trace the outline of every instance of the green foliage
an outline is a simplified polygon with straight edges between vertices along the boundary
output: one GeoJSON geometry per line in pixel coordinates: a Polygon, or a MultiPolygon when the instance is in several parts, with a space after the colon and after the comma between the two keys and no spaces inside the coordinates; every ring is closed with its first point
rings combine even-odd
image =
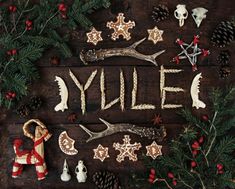
{"type": "Polygon", "coordinates": [[[133,181],[139,185],[142,183],[143,188],[146,184],[148,179],[149,171],[153,167],[156,171],[156,178],[161,179],[165,179],[166,182],[157,181],[153,184],[148,183],[155,189],[159,188],[164,189],[169,189],[168,185],[173,188],[186,189],[225,189],[226,187],[235,188],[235,161],[234,157],[235,145],[235,138],[232,134],[231,130],[235,123],[235,118],[233,113],[235,109],[234,103],[235,87],[230,87],[225,90],[216,89],[212,90],[210,97],[212,104],[212,117],[207,121],[196,117],[187,109],[182,110],[181,114],[188,123],[188,126],[184,128],[180,135],[169,143],[170,149],[169,154],[162,156],[155,161],[145,161],[145,164],[148,171],[145,177],[145,181],[138,182],[138,178],[133,181]],[[173,185],[172,179],[167,176],[170,171],[174,174],[174,180],[177,181],[177,186],[173,185]],[[192,161],[196,162],[196,167],[191,166],[192,161]],[[195,142],[199,143],[199,147],[195,149],[195,142]],[[203,137],[203,141],[199,142],[201,137],[203,137]],[[197,154],[192,154],[196,150],[197,154]],[[222,166],[220,169],[216,166],[222,166]]]}
{"type": "Polygon", "coordinates": [[[69,3],[65,3],[66,10],[62,11],[58,8],[62,1],[58,0],[44,0],[36,1],[39,3],[34,3],[29,0],[21,0],[19,1],[13,1],[12,5],[13,5],[18,9],[14,12],[9,11],[7,6],[0,6],[0,50],[0,105],[9,107],[14,104],[27,94],[27,86],[32,82],[39,77],[34,62],[40,58],[45,50],[52,47],[56,48],[62,57],[66,58],[72,56],[72,52],[67,44],[69,38],[61,32],[61,28],[69,28],[74,30],[79,26],[89,30],[93,23],[88,19],[87,15],[100,8],[107,8],[110,4],[110,0],[75,0],[69,3]],[[26,24],[26,20],[32,21],[32,28],[27,29],[26,24]],[[8,92],[16,94],[13,99],[6,96],[10,93],[8,92]],[[11,50],[15,50],[13,55],[11,50]]]}

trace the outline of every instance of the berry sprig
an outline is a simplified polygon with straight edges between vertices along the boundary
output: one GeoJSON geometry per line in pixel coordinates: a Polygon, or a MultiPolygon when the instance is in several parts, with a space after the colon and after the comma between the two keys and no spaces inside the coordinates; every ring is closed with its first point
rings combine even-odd
{"type": "Polygon", "coordinates": [[[8,8],[9,12],[14,13],[17,11],[17,7],[14,5],[10,5],[8,8]]]}
{"type": "Polygon", "coordinates": [[[155,182],[156,174],[155,169],[152,168],[150,171],[149,177],[148,181],[152,184],[155,182]]]}
{"type": "Polygon", "coordinates": [[[17,53],[17,49],[12,49],[7,51],[7,55],[12,56],[16,55],[17,53]]]}
{"type": "Polygon", "coordinates": [[[60,13],[62,18],[65,19],[67,18],[67,7],[64,3],[60,3],[58,6],[58,10],[60,13]]]}
{"type": "Polygon", "coordinates": [[[26,20],[25,22],[27,32],[28,31],[32,30],[33,26],[33,21],[29,20],[26,20]]]}
{"type": "Polygon", "coordinates": [[[172,183],[175,187],[177,185],[177,181],[173,173],[172,172],[168,172],[168,175],[167,173],[168,179],[169,177],[172,181],[172,183]]]}
{"type": "MultiPolygon", "coordinates": [[[[172,189],[173,189],[167,181],[166,179],[162,178],[157,178],[156,176],[156,172],[154,168],[151,168],[150,170],[149,177],[148,179],[149,183],[154,184],[156,182],[164,182],[166,184],[167,188],[172,189]]],[[[174,173],[169,172],[168,174],[168,178],[171,178],[172,180],[172,185],[176,186],[177,185],[177,181],[173,174],[174,173]]]]}
{"type": "Polygon", "coordinates": [[[217,169],[217,174],[223,174],[224,172],[223,168],[224,170],[224,166],[222,164],[218,164],[216,165],[217,169]]]}
{"type": "Polygon", "coordinates": [[[5,98],[8,100],[12,100],[16,98],[16,93],[14,92],[10,92],[10,91],[6,93],[5,98]]]}

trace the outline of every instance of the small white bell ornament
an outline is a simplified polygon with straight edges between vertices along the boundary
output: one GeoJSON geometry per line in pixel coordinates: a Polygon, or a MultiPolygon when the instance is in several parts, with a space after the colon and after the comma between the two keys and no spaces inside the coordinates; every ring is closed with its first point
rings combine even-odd
{"type": "Polygon", "coordinates": [[[65,182],[67,182],[71,179],[71,175],[69,173],[68,165],[66,159],[64,160],[63,171],[61,175],[61,180],[65,182]]]}
{"type": "Polygon", "coordinates": [[[75,172],[77,176],[76,177],[78,181],[78,183],[82,183],[86,182],[87,176],[87,169],[82,160],[80,160],[79,159],[78,164],[75,169],[75,172]]]}
{"type": "Polygon", "coordinates": [[[175,9],[174,14],[175,18],[179,20],[179,25],[181,28],[184,24],[184,20],[188,18],[188,12],[186,8],[186,5],[180,4],[179,3],[176,7],[176,11],[175,9]]]}
{"type": "Polygon", "coordinates": [[[199,26],[200,28],[200,25],[203,20],[204,19],[206,18],[206,14],[208,11],[208,10],[202,7],[197,7],[199,8],[192,9],[192,16],[198,28],[199,26]]]}

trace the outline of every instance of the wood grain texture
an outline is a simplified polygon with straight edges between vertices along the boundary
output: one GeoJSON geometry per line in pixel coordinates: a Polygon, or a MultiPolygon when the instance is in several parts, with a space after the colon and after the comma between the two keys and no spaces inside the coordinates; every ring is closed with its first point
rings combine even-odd
{"type": "MultiPolygon", "coordinates": [[[[167,129],[167,138],[161,144],[163,148],[163,153],[167,153],[168,147],[167,142],[177,135],[186,123],[177,114],[178,110],[160,110],[159,67],[154,67],[151,63],[131,58],[121,57],[111,58],[84,66],[79,58],[79,54],[82,49],[91,49],[95,47],[86,43],[86,31],[76,30],[69,43],[73,50],[74,57],[62,61],[59,66],[52,66],[49,60],[55,53],[54,49],[48,49],[40,60],[36,62],[40,71],[41,79],[30,87],[30,95],[42,95],[46,100],[41,110],[34,113],[29,118],[20,118],[16,115],[14,110],[8,111],[2,109],[0,115],[0,156],[1,160],[0,179],[1,188],[13,189],[22,188],[26,189],[67,188],[95,189],[91,176],[96,171],[106,169],[112,171],[118,175],[122,183],[122,188],[130,189],[127,183],[131,171],[144,171],[145,169],[141,161],[135,162],[125,161],[119,164],[115,159],[118,153],[112,147],[113,142],[122,142],[124,132],[87,143],[83,142],[89,137],[77,124],[81,123],[96,132],[106,127],[97,119],[100,117],[112,123],[123,122],[149,127],[153,126],[151,121],[155,113],[162,114],[163,122],[167,129]],[[30,118],[38,118],[46,124],[53,136],[45,145],[45,151],[49,174],[47,179],[41,182],[36,181],[35,166],[26,166],[21,177],[17,179],[11,179],[12,161],[14,157],[12,143],[15,138],[20,137],[24,139],[24,148],[32,149],[32,141],[23,137],[22,124],[30,118]],[[102,67],[105,71],[107,94],[107,102],[119,96],[119,72],[121,68],[124,73],[126,90],[125,97],[125,112],[121,111],[118,104],[107,110],[100,111],[100,97],[99,80],[102,67]],[[69,68],[83,84],[92,72],[97,69],[98,73],[87,92],[87,113],[82,116],[80,106],[80,92],[69,76],[69,68]],[[135,66],[138,72],[138,86],[137,103],[150,103],[156,105],[156,110],[137,111],[129,109],[131,105],[132,75],[135,66]],[[55,75],[62,77],[68,86],[69,94],[69,111],[55,113],[54,108],[60,101],[58,87],[55,80],[55,75]],[[76,140],[75,146],[78,150],[78,156],[66,156],[58,147],[58,136],[65,129],[70,137],[76,140]],[[88,169],[88,181],[84,184],[78,184],[74,172],[78,159],[83,159],[88,169]],[[109,147],[110,157],[103,162],[93,159],[93,149],[99,144],[109,147]],[[69,183],[64,183],[59,179],[65,157],[68,162],[73,179],[69,183]],[[78,120],[72,124],[68,122],[67,117],[72,111],[78,115],[78,120]]],[[[166,74],[166,85],[182,87],[185,91],[177,94],[167,94],[167,103],[180,103],[189,108],[191,107],[190,86],[193,78],[197,73],[202,72],[200,91],[200,98],[208,105],[206,109],[193,110],[196,115],[201,115],[209,112],[210,104],[208,97],[208,93],[212,87],[222,87],[226,85],[235,83],[233,60],[235,59],[234,43],[227,48],[231,50],[232,55],[231,59],[232,69],[231,77],[222,81],[218,76],[218,64],[216,60],[221,49],[213,47],[209,41],[211,33],[217,24],[221,21],[230,19],[235,11],[235,0],[203,0],[179,1],[163,0],[159,1],[149,0],[125,0],[122,6],[115,1],[109,9],[96,12],[90,16],[97,30],[102,30],[104,41],[98,44],[95,49],[104,48],[125,47],[147,36],[147,29],[151,29],[156,25],[150,17],[153,6],[162,3],[168,5],[172,15],[168,19],[157,24],[158,28],[164,31],[163,37],[165,41],[154,44],[150,41],[146,41],[138,47],[138,51],[148,55],[163,49],[167,51],[157,58],[158,63],[166,68],[184,69],[180,74],[166,74]],[[211,54],[208,58],[200,59],[198,72],[192,73],[189,61],[182,61],[181,65],[176,65],[169,61],[182,50],[174,42],[179,36],[188,43],[197,34],[201,35],[200,48],[210,49],[211,54]],[[107,21],[115,20],[117,12],[124,12],[127,20],[132,20],[136,21],[136,27],[130,30],[132,37],[130,41],[120,40],[114,42],[110,39],[111,31],[105,26],[107,21]],[[210,11],[198,30],[190,14],[186,21],[184,27],[180,28],[172,13],[178,3],[185,3],[189,12],[194,8],[202,6],[210,11]]],[[[144,145],[150,145],[152,141],[130,134],[132,142],[141,142],[143,146],[137,155],[141,158],[141,153],[146,153],[144,145]]]]}

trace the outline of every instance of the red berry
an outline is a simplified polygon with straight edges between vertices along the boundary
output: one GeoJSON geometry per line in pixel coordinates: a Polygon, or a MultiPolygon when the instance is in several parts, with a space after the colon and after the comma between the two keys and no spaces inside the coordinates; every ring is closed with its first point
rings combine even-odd
{"type": "Polygon", "coordinates": [[[193,150],[192,153],[195,157],[197,155],[199,151],[197,150],[193,150]]]}
{"type": "Polygon", "coordinates": [[[17,53],[17,49],[12,49],[11,52],[12,55],[16,55],[17,53]]]}
{"type": "Polygon", "coordinates": [[[32,31],[32,27],[26,27],[26,30],[30,31],[31,29],[32,31]]]}
{"type": "Polygon", "coordinates": [[[154,179],[149,178],[148,180],[152,185],[154,181],[154,179]]]}
{"type": "Polygon", "coordinates": [[[150,171],[151,174],[155,175],[156,171],[155,173],[155,169],[152,168],[150,171]]]}
{"type": "Polygon", "coordinates": [[[177,181],[175,180],[173,180],[172,183],[175,187],[177,185],[177,181]]]}
{"type": "Polygon", "coordinates": [[[7,92],[5,97],[7,98],[5,99],[11,100],[15,98],[16,97],[16,93],[14,92],[7,92]]]}
{"type": "Polygon", "coordinates": [[[168,178],[174,179],[172,178],[174,178],[174,174],[172,172],[168,172],[167,176],[168,174],[168,178]]]}
{"type": "Polygon", "coordinates": [[[11,97],[14,98],[16,97],[16,93],[12,92],[14,93],[11,93],[11,97]]]}
{"type": "Polygon", "coordinates": [[[62,12],[66,12],[67,10],[67,9],[64,3],[60,3],[58,6],[58,10],[62,12]]]}
{"type": "Polygon", "coordinates": [[[32,27],[33,22],[30,20],[26,20],[25,22],[26,26],[30,27],[31,25],[32,27]]]}
{"type": "Polygon", "coordinates": [[[6,99],[10,100],[9,99],[11,98],[9,94],[6,94],[5,98],[6,96],[6,99]]]}
{"type": "Polygon", "coordinates": [[[7,53],[7,55],[12,55],[12,51],[10,50],[8,50],[7,53]]]}
{"type": "Polygon", "coordinates": [[[191,161],[191,167],[193,168],[197,166],[197,163],[195,161],[191,161]]]}
{"type": "Polygon", "coordinates": [[[8,8],[9,11],[12,12],[16,12],[17,8],[15,5],[10,5],[8,8]]]}
{"type": "Polygon", "coordinates": [[[150,174],[149,177],[150,179],[154,179],[155,177],[155,175],[154,174],[150,174]]]}
{"type": "Polygon", "coordinates": [[[197,141],[193,141],[195,142],[191,145],[193,149],[198,149],[200,146],[198,142],[197,141]]]}
{"type": "Polygon", "coordinates": [[[203,115],[202,118],[202,120],[206,121],[210,120],[209,119],[208,115],[203,115]]]}
{"type": "Polygon", "coordinates": [[[198,141],[199,141],[200,145],[201,144],[204,142],[204,138],[205,137],[201,136],[198,141]]]}
{"type": "Polygon", "coordinates": [[[219,171],[223,169],[223,165],[221,164],[217,164],[216,168],[217,166],[217,170],[219,170],[219,171]]]}
{"type": "Polygon", "coordinates": [[[223,170],[219,170],[218,172],[219,174],[223,174],[225,172],[223,170]]]}

